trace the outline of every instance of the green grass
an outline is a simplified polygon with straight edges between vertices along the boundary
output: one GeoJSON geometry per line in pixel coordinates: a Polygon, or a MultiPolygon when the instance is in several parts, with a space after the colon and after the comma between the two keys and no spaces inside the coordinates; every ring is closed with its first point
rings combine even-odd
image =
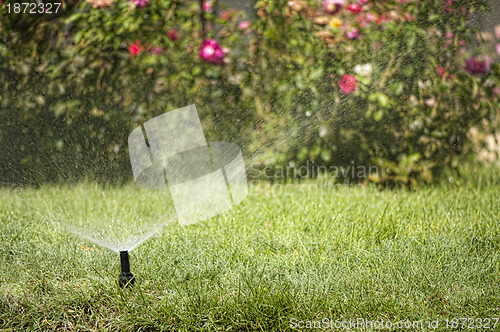
{"type": "MultiPolygon", "coordinates": [[[[314,182],[287,187],[286,193],[274,191],[264,185],[253,187],[247,200],[230,213],[188,227],[170,226],[131,252],[131,269],[138,279],[135,288],[122,290],[116,286],[120,267],[118,254],[55,229],[47,209],[47,201],[63,204],[66,197],[78,197],[70,187],[11,190],[0,190],[0,328],[14,331],[29,330],[147,330],[289,330],[291,319],[314,321],[323,319],[342,320],[361,318],[394,322],[441,320],[457,317],[500,317],[500,184],[497,180],[476,180],[465,183],[423,188],[415,192],[400,189],[379,191],[373,186],[352,188],[320,186],[314,182]]],[[[141,217],[134,209],[122,206],[127,215],[141,217]]],[[[125,187],[123,193],[134,193],[134,188],[125,187]]],[[[79,215],[80,211],[67,211],[79,215]]]]}

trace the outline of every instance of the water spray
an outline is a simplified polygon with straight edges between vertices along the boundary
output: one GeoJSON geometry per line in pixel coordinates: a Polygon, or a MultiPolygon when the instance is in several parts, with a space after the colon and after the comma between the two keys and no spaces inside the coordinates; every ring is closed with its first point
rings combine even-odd
{"type": "Polygon", "coordinates": [[[134,181],[138,187],[146,190],[140,191],[116,190],[104,192],[91,186],[83,196],[86,202],[71,200],[74,204],[71,210],[67,204],[57,204],[57,215],[70,217],[56,218],[49,212],[57,222],[63,221],[67,229],[71,232],[120,254],[121,268],[118,286],[122,288],[133,287],[136,281],[134,276],[130,271],[129,252],[151,237],[168,224],[177,221],[184,226],[208,219],[227,211],[244,200],[248,193],[248,187],[244,160],[240,147],[235,144],[227,142],[207,142],[199,116],[195,106],[191,105],[158,116],[133,129],[128,138],[129,155],[134,181]],[[69,212],[77,210],[82,213],[80,218],[73,218],[69,212]],[[113,209],[117,201],[129,209],[113,209]]]}
{"type": "Polygon", "coordinates": [[[135,282],[135,278],[131,272],[130,273],[130,269],[129,256],[128,251],[124,250],[126,251],[120,251],[121,269],[121,273],[119,277],[119,285],[123,288],[132,286],[135,282]]]}

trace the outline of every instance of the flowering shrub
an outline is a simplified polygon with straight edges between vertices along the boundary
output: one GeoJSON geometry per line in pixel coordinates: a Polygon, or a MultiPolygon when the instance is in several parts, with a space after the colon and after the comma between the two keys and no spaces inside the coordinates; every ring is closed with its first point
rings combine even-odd
{"type": "Polygon", "coordinates": [[[261,31],[259,49],[261,65],[274,69],[269,76],[261,77],[261,84],[275,93],[272,105],[263,105],[268,112],[262,118],[268,117],[276,110],[287,110],[284,118],[264,129],[271,133],[262,136],[271,138],[272,142],[285,142],[281,155],[273,151],[263,155],[263,162],[272,158],[282,163],[294,162],[295,167],[311,162],[322,165],[377,165],[379,172],[368,179],[382,184],[397,182],[416,186],[420,181],[429,182],[446,167],[459,167],[459,155],[468,151],[469,131],[472,126],[495,122],[499,107],[499,96],[495,92],[499,85],[499,73],[498,58],[473,47],[470,39],[473,30],[467,25],[473,11],[487,10],[485,1],[357,1],[324,0],[319,4],[296,0],[287,2],[285,9],[281,9],[278,2],[260,2],[259,11],[260,18],[253,29],[261,31]],[[279,80],[272,76],[275,71],[291,74],[279,80]],[[322,44],[311,39],[311,35],[316,35],[322,44]]]}
{"type": "Polygon", "coordinates": [[[65,3],[62,16],[33,17],[14,15],[3,20],[0,32],[0,79],[3,91],[13,92],[0,95],[2,116],[0,144],[6,147],[0,159],[0,174],[29,182],[79,177],[83,168],[97,176],[111,178],[113,174],[101,173],[105,162],[115,176],[128,166],[127,136],[131,129],[150,118],[176,108],[195,103],[200,111],[209,140],[235,141],[241,144],[249,161],[255,165],[301,165],[306,164],[346,166],[377,165],[379,172],[368,179],[380,183],[418,184],[421,180],[429,182],[446,167],[458,167],[460,155],[468,151],[469,130],[473,125],[488,128],[495,123],[499,105],[499,55],[472,46],[472,30],[466,25],[473,12],[487,9],[483,0],[378,1],[356,0],[292,1],[279,0],[257,1],[258,18],[251,23],[242,13],[223,7],[219,1],[185,2],[178,0],[88,0],[65,3]]]}
{"type": "MultiPolygon", "coordinates": [[[[224,7],[214,8],[212,13],[205,13],[205,29],[202,28],[201,11],[197,3],[187,4],[183,1],[92,0],[65,2],[60,17],[38,17],[23,15],[2,17],[2,30],[0,34],[0,79],[3,91],[14,92],[0,94],[0,111],[3,115],[0,127],[0,143],[4,152],[0,158],[0,173],[2,180],[27,183],[81,178],[87,174],[98,178],[122,181],[121,174],[129,168],[128,161],[127,136],[134,127],[151,118],[173,109],[195,103],[202,114],[205,124],[214,141],[223,134],[229,139],[249,123],[250,111],[235,121],[226,112],[237,108],[250,109],[250,104],[240,100],[241,90],[229,76],[244,69],[245,60],[231,59],[228,50],[237,50],[242,45],[248,29],[238,29],[238,24],[246,19],[241,13],[228,10],[222,17],[224,7]]],[[[244,57],[247,53],[242,49],[239,54],[244,57]]]]}

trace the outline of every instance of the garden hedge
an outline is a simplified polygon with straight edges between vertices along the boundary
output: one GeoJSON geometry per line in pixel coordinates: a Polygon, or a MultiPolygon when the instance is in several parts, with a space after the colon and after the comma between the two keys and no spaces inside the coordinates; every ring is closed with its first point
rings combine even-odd
{"type": "Polygon", "coordinates": [[[252,177],[263,167],[281,167],[311,165],[330,167],[376,166],[377,172],[363,176],[349,176],[355,180],[416,185],[421,182],[431,182],[444,169],[459,166],[460,156],[469,151],[469,132],[472,126],[490,130],[496,124],[499,105],[500,68],[497,54],[485,52],[485,40],[475,41],[476,32],[468,24],[474,12],[489,10],[484,0],[314,1],[256,1],[257,18],[250,23],[242,13],[225,7],[217,1],[133,0],[88,0],[84,1],[64,1],[59,14],[8,13],[15,1],[2,1],[0,14],[0,115],[0,178],[3,183],[32,184],[65,180],[73,181],[87,177],[121,183],[131,179],[126,137],[131,130],[152,117],[189,104],[197,104],[208,141],[222,140],[235,142],[241,145],[252,177]]]}

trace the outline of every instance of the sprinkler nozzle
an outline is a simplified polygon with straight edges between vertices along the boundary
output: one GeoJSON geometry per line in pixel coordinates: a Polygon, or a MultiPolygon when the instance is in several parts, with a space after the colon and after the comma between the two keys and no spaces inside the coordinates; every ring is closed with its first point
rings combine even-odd
{"type": "Polygon", "coordinates": [[[130,269],[129,256],[128,251],[120,251],[121,269],[121,273],[119,277],[119,284],[121,288],[133,286],[135,282],[135,278],[133,275],[130,271],[130,269]]]}

